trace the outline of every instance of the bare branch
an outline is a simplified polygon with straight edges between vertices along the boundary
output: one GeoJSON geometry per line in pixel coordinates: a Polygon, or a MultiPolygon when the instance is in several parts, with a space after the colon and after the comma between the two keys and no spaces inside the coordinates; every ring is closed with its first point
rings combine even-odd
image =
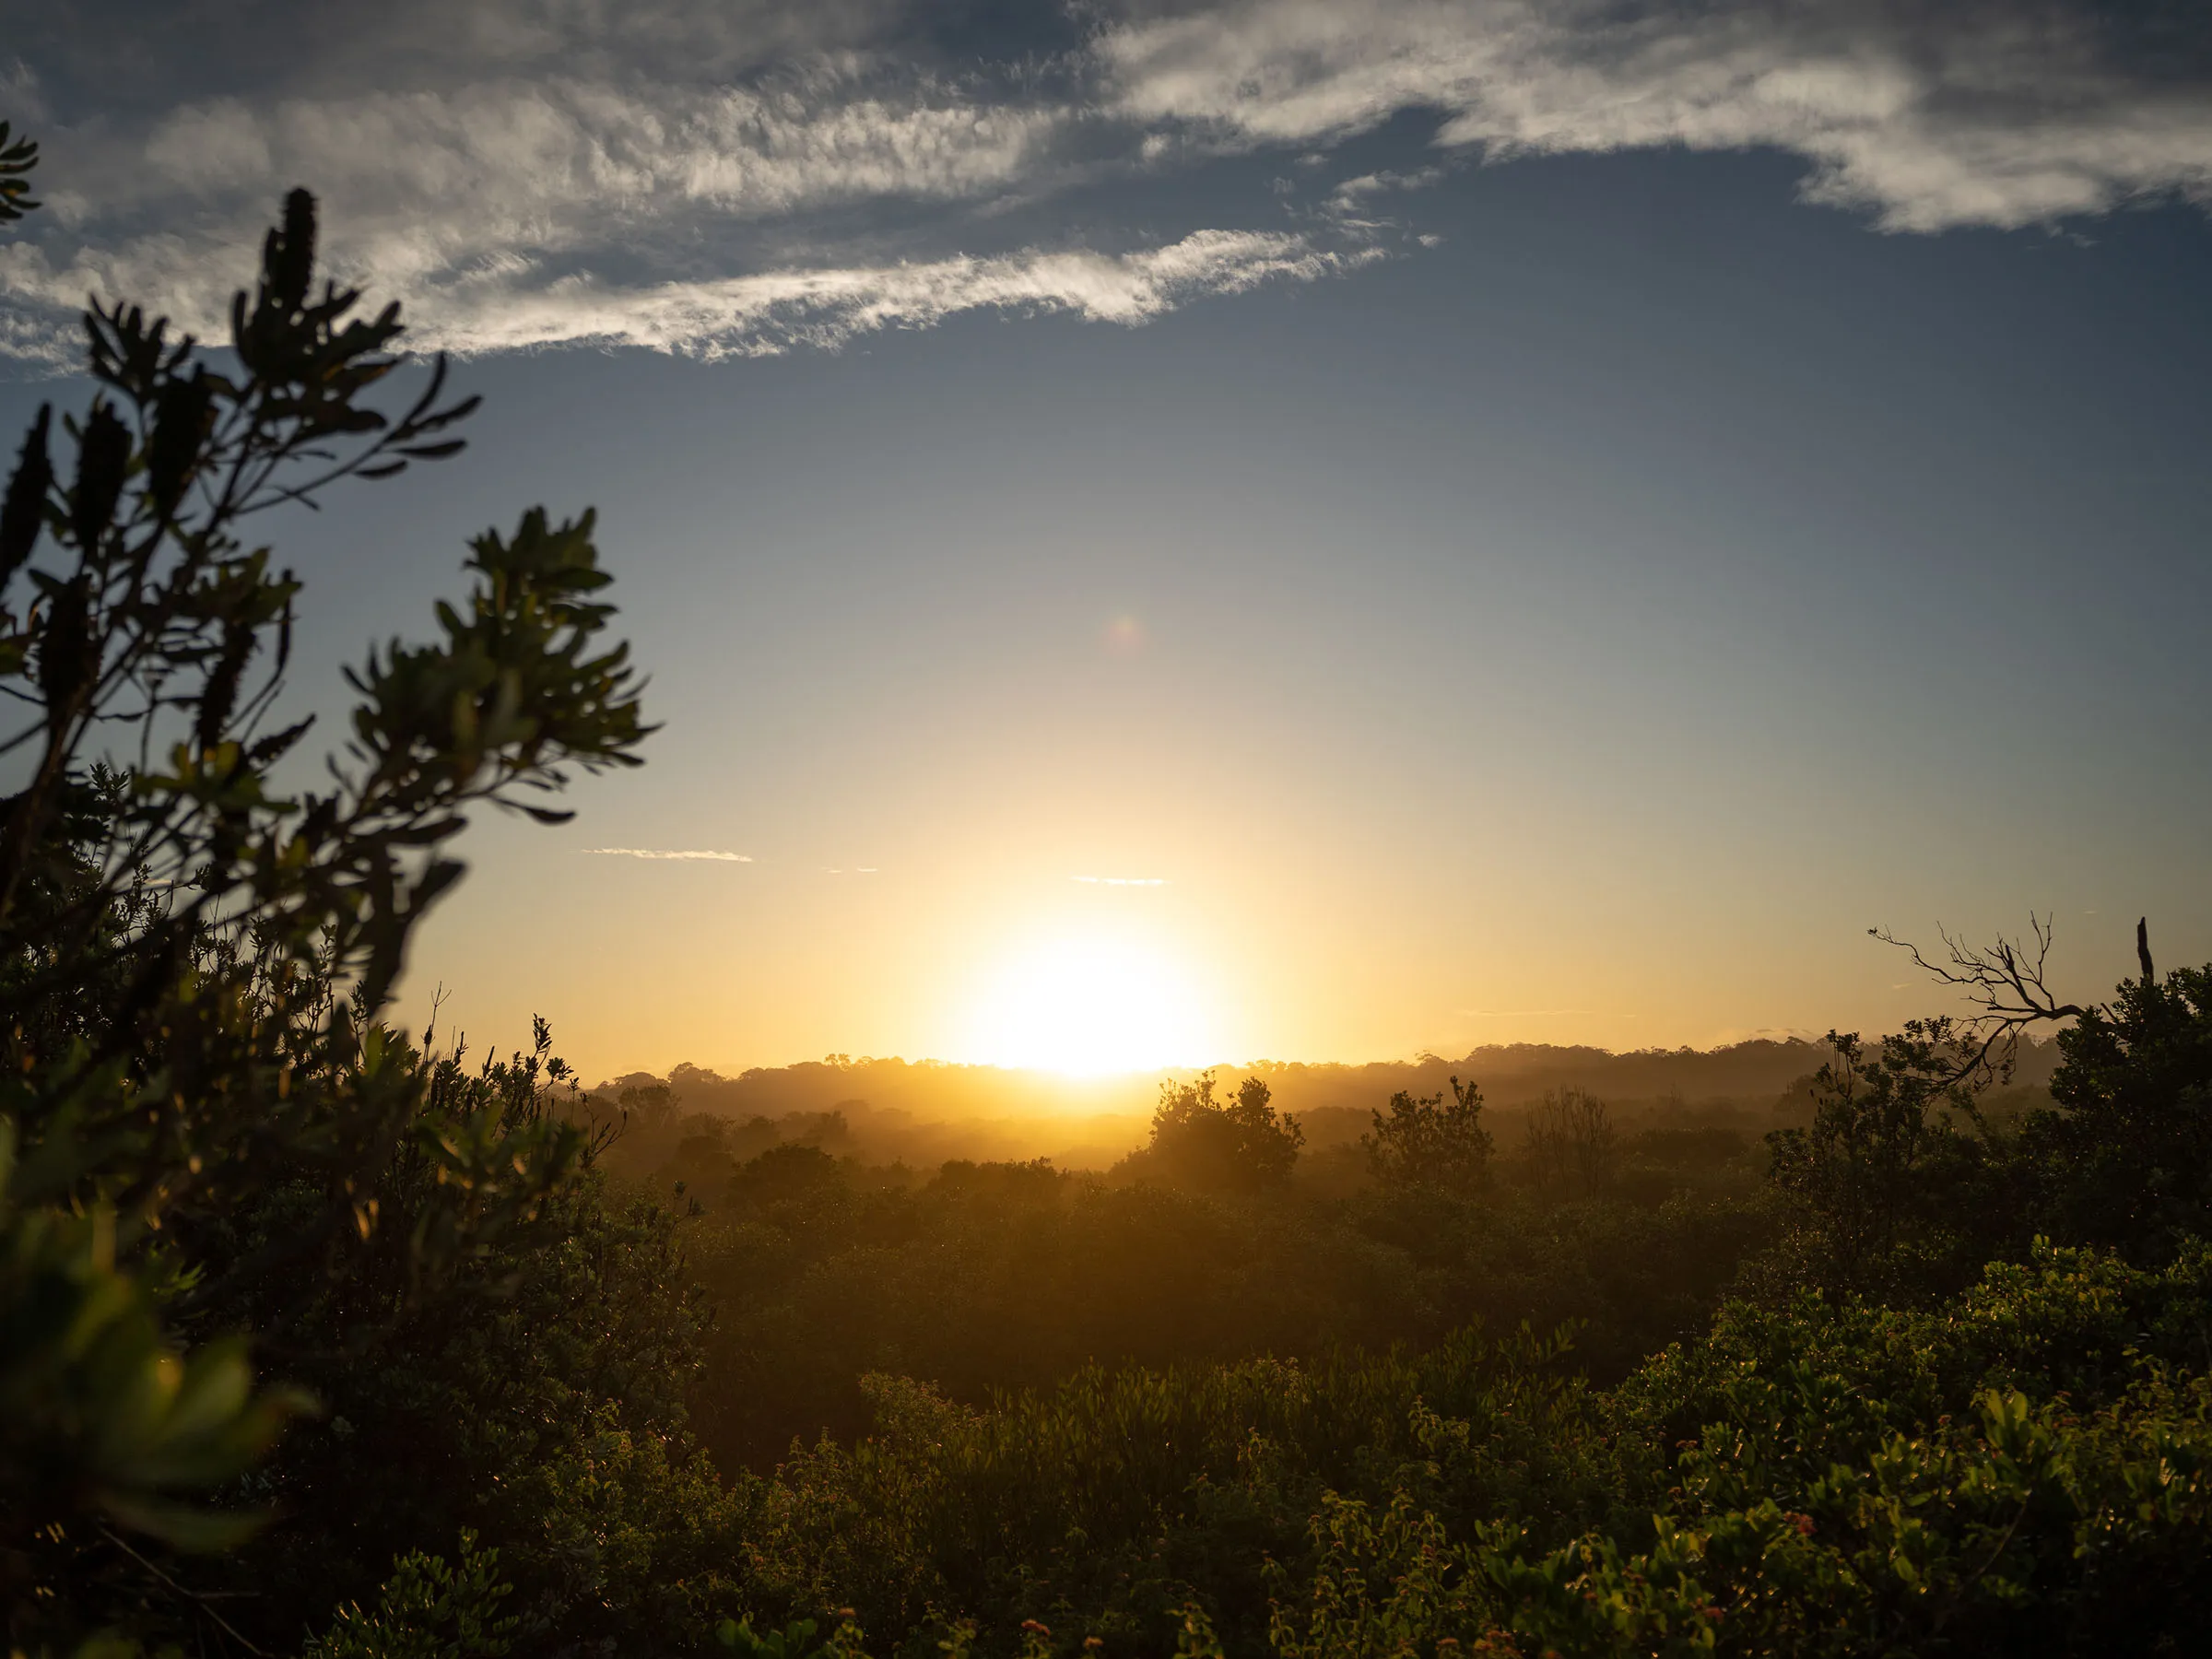
{"type": "Polygon", "coordinates": [[[2081,1017],[2088,1011],[2083,1005],[2060,1001],[2047,983],[2047,962],[2053,937],[2051,918],[2030,912],[2029,939],[2011,939],[2001,935],[1989,947],[1973,946],[1938,924],[1944,949],[1942,959],[1933,960],[1916,945],[1881,928],[1869,928],[1870,936],[1907,953],[1916,967],[1938,983],[1958,992],[1979,1011],[1957,1022],[1959,1066],[1956,1082],[1971,1087],[2009,1078],[2016,1062],[2019,1039],[2033,1027],[2081,1017]]]}

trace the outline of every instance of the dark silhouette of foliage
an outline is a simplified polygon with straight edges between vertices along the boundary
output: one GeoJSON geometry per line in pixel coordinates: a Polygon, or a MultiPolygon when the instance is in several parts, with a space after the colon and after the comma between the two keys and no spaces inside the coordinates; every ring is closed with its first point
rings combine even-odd
{"type": "Polygon", "coordinates": [[[1373,1128],[1359,1142],[1374,1178],[1389,1185],[1434,1187],[1462,1196],[1481,1193],[1489,1184],[1493,1141],[1481,1121],[1482,1099],[1478,1086],[1450,1078],[1451,1104],[1447,1106],[1441,1094],[1418,1099],[1403,1089],[1391,1096],[1388,1117],[1379,1112],[1372,1114],[1373,1128]]]}
{"type": "Polygon", "coordinates": [[[1953,1121],[1971,1112],[1971,1098],[1959,1077],[1958,1045],[1948,1021],[1912,1022],[1870,1053],[1856,1033],[1830,1033],[1833,1057],[1814,1077],[1815,1117],[1810,1128],[1780,1130],[1771,1136],[1773,1181],[1803,1206],[1805,1247],[1813,1257],[1798,1265],[1823,1286],[1850,1290],[1896,1290],[1910,1271],[1900,1257],[1925,1258],[1949,1232],[1950,1218],[1938,1200],[1971,1152],[1953,1121]]]}
{"type": "Polygon", "coordinates": [[[1718,1166],[1680,1158],[1650,1172],[1636,1200],[1559,1206],[1511,1187],[1461,1197],[1431,1186],[1374,1186],[1345,1201],[1312,1196],[1296,1182],[1258,1194],[1202,1193],[1024,1164],[947,1163],[931,1178],[833,1159],[794,1144],[719,1176],[721,1162],[642,1164],[674,1209],[704,1203],[689,1234],[689,1262],[718,1310],[692,1416],[724,1466],[768,1468],[796,1437],[858,1432],[868,1418],[857,1378],[878,1370],[930,1380],[962,1403],[987,1399],[994,1386],[1043,1386],[1088,1361],[1167,1365],[1261,1353],[1312,1358],[1341,1345],[1433,1344],[1470,1319],[1498,1330],[1583,1321],[1580,1359],[1599,1378],[1618,1377],[1653,1348],[1704,1329],[1742,1260],[1769,1241],[1773,1225],[1739,1139],[1724,1139],[1718,1166]],[[817,1177],[786,1182],[777,1169],[817,1177]]]}
{"type": "MultiPolygon", "coordinates": [[[[288,1434],[254,1478],[286,1517],[200,1575],[237,1594],[263,1646],[324,1624],[335,1602],[373,1606],[392,1559],[470,1530],[498,1550],[516,1651],[541,1653],[587,1641],[649,1652],[699,1639],[735,1605],[736,1512],[688,1432],[685,1394],[698,1381],[710,1316],[679,1247],[680,1219],[663,1206],[617,1193],[593,1166],[549,1192],[528,1222],[475,1244],[469,1264],[432,1296],[409,1292],[404,1257],[347,1258],[283,1331],[286,1372],[313,1389],[324,1415],[288,1434]]],[[[473,1081],[498,1093],[517,1115],[571,1109],[542,1049],[489,1065],[473,1081]]],[[[269,1203],[279,1218],[291,1199],[280,1192],[269,1203]]]]}
{"type": "Polygon", "coordinates": [[[1224,1193],[1254,1193],[1280,1186],[1288,1180],[1305,1137],[1298,1121],[1273,1110],[1268,1084],[1255,1076],[1241,1080],[1234,1101],[1216,1102],[1214,1073],[1208,1071],[1187,1084],[1162,1083],[1148,1145],[1119,1166],[1125,1174],[1198,1191],[1224,1193]]]}
{"type": "Polygon", "coordinates": [[[2041,1226],[2054,1237],[2112,1244],[2144,1261],[2164,1259],[2188,1238],[2212,1236],[2212,968],[2185,969],[2154,979],[2145,947],[2143,977],[2122,983],[2110,1004],[2088,1008],[2059,1040],[2064,1061],[2051,1086],[2056,1110],[2032,1114],[2021,1129],[2018,1154],[2032,1169],[2041,1226]]]}
{"type": "Polygon", "coordinates": [[[2136,945],[2144,977],[2122,982],[2108,1004],[2059,1004],[2042,986],[2049,930],[2039,925],[2033,956],[2005,942],[1983,951],[1947,938],[1954,964],[1940,979],[1954,987],[1989,963],[2000,988],[1981,994],[1984,1013],[1960,1022],[1943,1018],[1912,1022],[1870,1052],[1855,1035],[1830,1035],[1836,1057],[1816,1076],[1813,1125],[1771,1135],[1775,1182],[1802,1207],[1786,1273],[1826,1287],[1908,1298],[1944,1293],[1970,1282],[1984,1261],[2018,1258],[2039,1234],[2068,1244],[2110,1244],[2146,1263],[2164,1260],[2212,1223],[2212,978],[2193,968],[2154,978],[2146,924],[2138,924],[2136,945]],[[2060,1059],[2049,1085],[2050,1104],[2004,1121],[1984,1109],[2010,1058],[1993,1047],[2036,1010],[2074,1022],[2056,1038],[2060,1059]]]}
{"type": "Polygon", "coordinates": [[[0,224],[13,223],[41,205],[29,196],[29,176],[38,162],[39,147],[34,140],[12,136],[10,124],[0,120],[0,224]]]}

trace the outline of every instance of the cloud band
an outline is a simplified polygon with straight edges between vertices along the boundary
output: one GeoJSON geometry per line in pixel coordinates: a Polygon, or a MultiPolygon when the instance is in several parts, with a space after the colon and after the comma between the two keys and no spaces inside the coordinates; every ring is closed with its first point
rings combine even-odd
{"type": "Polygon", "coordinates": [[[702,861],[749,864],[755,861],[751,856],[733,852],[712,850],[670,850],[609,847],[582,849],[588,854],[629,857],[646,860],[702,861]]]}
{"type": "MultiPolygon", "coordinates": [[[[144,300],[212,334],[282,189],[303,181],[325,197],[329,261],[343,276],[407,302],[418,344],[476,352],[584,344],[738,357],[821,346],[979,311],[1136,324],[1198,299],[1333,276],[1424,241],[1375,213],[1381,199],[1430,187],[1457,161],[1660,148],[1784,150],[1806,160],[1806,198],[1863,211],[1891,231],[2046,225],[2154,197],[2212,201],[2212,28],[2070,0],[1888,7],[1853,0],[1236,0],[1090,8],[1042,58],[978,40],[953,68],[916,48],[892,0],[829,7],[803,28],[775,6],[650,0],[625,19],[508,0],[447,0],[466,22],[437,61],[360,46],[347,63],[361,88],[335,97],[277,66],[197,93],[161,76],[122,88],[95,45],[99,21],[41,23],[0,89],[48,138],[47,208],[0,248],[0,354],[63,363],[75,358],[73,314],[88,291],[144,300]],[[1280,150],[1326,161],[1346,139],[1417,112],[1430,122],[1430,165],[1316,182],[1314,200],[1252,202],[1245,225],[1061,240],[1039,206],[1105,180],[1169,204],[1178,174],[1229,154],[1280,150]],[[70,107],[70,67],[81,86],[118,107],[70,107]]],[[[225,52],[227,21],[212,19],[196,61],[312,65],[313,51],[225,52]]],[[[131,0],[88,2],[119,27],[131,0]]]]}

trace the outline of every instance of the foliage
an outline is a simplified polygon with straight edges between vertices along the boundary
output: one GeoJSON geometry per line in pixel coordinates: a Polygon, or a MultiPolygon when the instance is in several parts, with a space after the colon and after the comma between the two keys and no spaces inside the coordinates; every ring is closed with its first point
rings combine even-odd
{"type": "Polygon", "coordinates": [[[2197,1589],[2212,1554],[2212,1384],[2172,1368],[2183,1357],[2201,1366],[2212,1265],[2203,1253],[2162,1276],[2130,1271],[2110,1258],[2046,1250],[2030,1268],[2001,1270],[1940,1314],[1900,1315],[1862,1302],[1725,1318],[1706,1350],[1669,1354],[1623,1393],[1626,1416],[1674,1447],[1643,1541],[1618,1525],[1543,1551],[1513,1523],[1482,1523],[1457,1547],[1400,1499],[1390,1525],[1339,1527],[1334,1570],[1316,1582],[1314,1623],[1345,1599],[1333,1586],[1353,1573],[1371,1575],[1419,1545],[1417,1582],[1436,1587],[1414,1605],[1363,1608],[1360,1630],[1382,1626],[1416,1645],[1486,1640],[1493,1651],[1601,1653],[2000,1652],[2021,1654],[2178,1651],[2212,1612],[2197,1589]],[[2137,1321],[2150,1328],[2149,1350],[2126,1344],[2137,1321]]]}
{"type": "Polygon", "coordinates": [[[41,205],[29,197],[29,176],[38,161],[38,145],[30,139],[12,137],[9,123],[0,120],[0,225],[15,221],[41,205]]]}
{"type": "Polygon", "coordinates": [[[2142,1260],[2161,1260],[2189,1237],[2212,1236],[2212,966],[2124,982],[2110,1005],[2089,1008],[2059,1040],[2064,1061],[2051,1086],[2057,1109],[2031,1116],[2021,1131],[2020,1155],[2031,1165],[2039,1222],[2055,1236],[2110,1243],[2142,1260]]]}
{"type": "Polygon", "coordinates": [[[698,1375],[706,1319],[682,1256],[677,1219],[660,1206],[619,1199],[594,1170],[551,1195],[531,1226],[479,1256],[472,1272],[440,1296],[406,1302],[396,1281],[381,1286],[360,1270],[336,1279],[294,1331],[293,1370],[324,1399],[327,1419],[289,1438],[262,1476],[272,1500],[292,1513],[344,1520],[271,1529],[229,1562],[229,1582],[253,1592],[255,1625],[271,1638],[316,1620],[334,1595],[367,1596],[381,1565],[414,1541],[471,1528],[498,1544],[523,1652],[589,1639],[632,1648],[695,1643],[731,1606],[737,1511],[688,1435],[683,1394],[698,1375]],[[392,1311],[368,1326],[359,1312],[378,1299],[392,1311]]]}
{"type": "Polygon", "coordinates": [[[1432,1345],[1472,1320],[1497,1331],[1582,1322],[1581,1359],[1599,1379],[1618,1378],[1654,1347],[1704,1329],[1744,1257],[1767,1243],[1774,1225],[1736,1141],[1650,1156],[1635,1197],[1556,1206],[1514,1190],[1461,1198],[1430,1187],[1375,1187],[1341,1202],[1313,1196],[1299,1182],[1261,1194],[1209,1194],[1058,1171],[1041,1164],[948,1164],[928,1180],[839,1162],[812,1147],[790,1147],[729,1171],[704,1135],[696,1157],[660,1167],[652,1178],[674,1210],[705,1209],[687,1223],[689,1268],[717,1309],[691,1418],[724,1468],[768,1468],[795,1438],[862,1433],[871,1418],[857,1379],[877,1371],[932,1381],[955,1401],[982,1403],[996,1387],[1046,1387],[1091,1362],[1159,1367],[1264,1354],[1313,1359],[1336,1346],[1432,1345]]]}
{"type": "MultiPolygon", "coordinates": [[[[2008,1243],[2020,1217],[1983,1218],[1989,1194],[2049,1192],[2062,1147],[2121,1148],[2139,1158],[2118,1189],[2167,1193],[2151,1171],[2187,1167],[2200,1058],[2194,981],[2174,975],[2153,999],[2127,988],[2065,1041],[2054,1110],[2011,1130],[1983,1112],[1971,1057],[1954,1027],[1924,1021],[1869,1052],[1845,1037],[1815,1088],[1815,1124],[1774,1146],[1774,1187],[1801,1226],[1762,1269],[1763,1300],[1724,1303],[1709,1332],[1633,1368],[1617,1389],[1531,1399],[1513,1370],[1463,1335],[1421,1354],[1079,1372],[1074,1382],[967,1406],[915,1382],[877,1381],[873,1433],[798,1452],[749,1498],[752,1593],[764,1606],[817,1611],[849,1600],[876,1629],[924,1634],[967,1618],[1004,1652],[1023,1619],[1162,1654],[1202,1627],[1228,1653],[1598,1653],[2175,1652],[2212,1614],[2179,1586],[2212,1581],[2212,1253],[2124,1206],[2106,1212],[2145,1265],[2088,1249],[2008,1243]],[[1977,1275],[1962,1265],[1994,1241],[1997,1259],[1977,1275]]],[[[1487,1204],[1394,1182],[1311,1214],[1349,1221],[1396,1254],[1388,1282],[1427,1282],[1482,1238],[1487,1282],[1544,1229],[1592,1228],[1584,1271],[1681,1256],[1681,1246],[1622,1230],[1697,1212],[1700,1198],[1680,1187],[1653,1208],[1620,1197],[1674,1156],[1733,1157],[1734,1142],[1675,1130],[1620,1142],[1598,1111],[1583,1113],[1594,1159],[1562,1159],[1588,1197],[1540,1200],[1543,1181],[1487,1204]]],[[[1600,1344],[1623,1340],[1630,1294],[1604,1304],[1600,1344]]],[[[1750,1230],[1720,1255],[1714,1296],[1759,1235],[1750,1230]]],[[[1070,1181],[1035,1171],[1029,1191],[1065,1196],[1070,1181]]]]}
{"type": "Polygon", "coordinates": [[[1560,1373],[1557,1345],[1456,1340],[1428,1356],[1091,1375],[972,1412],[907,1382],[879,1382],[877,1432],[849,1449],[828,1441],[794,1460],[755,1500],[753,1587],[770,1605],[821,1611],[849,1599],[872,1629],[927,1630],[969,1618],[1003,1644],[1032,1626],[1085,1630],[1112,1649],[1167,1653],[1202,1629],[1230,1653],[1269,1644],[1285,1656],[1464,1652],[1593,1653],[2000,1652],[2041,1654],[2173,1651],[2212,1614],[2198,1590],[2212,1565],[2212,1252],[2151,1273],[2101,1253],[2045,1248],[1937,1308],[1906,1312],[1858,1299],[1730,1309],[1705,1343],[1671,1348],[1607,1397],[1560,1373]]]}
{"type": "MultiPolygon", "coordinates": [[[[1912,1022],[1871,1051],[1854,1036],[1830,1036],[1836,1057],[1816,1076],[1813,1125],[1771,1135],[1775,1184],[1800,1206],[1801,1223],[1771,1279],[1909,1299],[1943,1294],[1970,1283],[1986,1260],[2021,1258],[2033,1236],[2112,1246],[2144,1263],[2160,1262],[2212,1230],[2212,970],[2187,969],[2122,982],[2109,1004],[2062,1006],[2075,1023],[2056,1039],[2061,1061],[2050,1082],[2051,1103],[2008,1120],[1987,1109],[2001,1071],[1992,1068],[1990,1030],[1941,1018],[1912,1022]]],[[[2024,1006],[2041,996],[2040,972],[2003,948],[1976,953],[1953,944],[1958,959],[2009,961],[2032,989],[2012,999],[2024,1006]]]]}
{"type": "Polygon", "coordinates": [[[1795,1271],[1837,1289],[1895,1292],[1926,1281],[1972,1274],[1972,1260],[1962,1269],[1952,1199],[1977,1160],[1978,1147],[1959,1127],[1974,1123],[1972,1096],[1957,1077],[1955,1032],[1947,1020],[1916,1021],[1870,1052],[1856,1034],[1830,1033],[1832,1055],[1814,1077],[1815,1116],[1809,1129],[1783,1129],[1770,1136],[1774,1182],[1801,1205],[1811,1224],[1801,1236],[1795,1271]]]}
{"type": "Polygon", "coordinates": [[[499,1609],[512,1587],[497,1581],[498,1550],[477,1550],[475,1535],[465,1529],[459,1536],[460,1567],[450,1567],[443,1559],[415,1549],[396,1561],[373,1614],[364,1613],[357,1603],[341,1608],[330,1630],[304,1646],[301,1659],[498,1659],[511,1651],[509,1637],[518,1621],[499,1609]]]}
{"type": "Polygon", "coordinates": [[[1005,1634],[1027,1619],[1096,1634],[1115,1650],[1166,1652],[1183,1607],[1197,1600],[1235,1651],[1258,1645],[1268,1623],[1266,1558],[1300,1555],[1312,1510],[1332,1488],[1389,1491],[1408,1482],[1457,1517],[1510,1512],[1542,1533],[1564,1534],[1603,1503],[1608,1460],[1588,1389],[1565,1367],[1566,1342],[1527,1335],[1495,1346],[1468,1332],[1423,1355],[1337,1353],[1303,1366],[1271,1360],[1153,1371],[1087,1370],[1052,1389],[1004,1396],[981,1411],[963,1407],[912,1382],[877,1379],[875,1432],[849,1448],[827,1440],[795,1455],[758,1493],[750,1544],[755,1591],[771,1606],[804,1613],[850,1604],[869,1628],[900,1630],[955,1613],[1005,1634]]]}
{"type": "MultiPolygon", "coordinates": [[[[140,1279],[116,1268],[114,1216],[103,1210],[80,1215],[49,1206],[18,1211],[11,1199],[14,1128],[0,1123],[0,1512],[9,1515],[8,1544],[18,1550],[29,1518],[80,1514],[199,1548],[220,1547],[242,1535],[240,1519],[194,1511],[165,1497],[171,1489],[210,1486],[229,1477],[265,1451],[286,1420],[308,1403],[296,1390],[254,1391],[242,1343],[220,1340],[179,1356],[166,1341],[155,1300],[140,1279]]],[[[23,1594],[20,1557],[9,1561],[10,1594],[23,1594]]]]}
{"type": "Polygon", "coordinates": [[[1402,1186],[1431,1186],[1464,1197],[1483,1192],[1489,1184],[1493,1139],[1481,1123],[1482,1099],[1478,1086],[1450,1078],[1452,1103],[1447,1106],[1441,1094],[1418,1099],[1404,1089],[1391,1096],[1388,1118],[1379,1112],[1372,1113],[1372,1130],[1359,1139],[1371,1172],[1380,1182],[1402,1186]]]}
{"type": "MultiPolygon", "coordinates": [[[[633,766],[645,732],[625,653],[600,641],[609,619],[588,515],[557,527],[538,510],[471,543],[472,596],[438,609],[439,643],[379,649],[349,678],[360,700],[323,786],[294,785],[306,721],[275,730],[300,583],[245,535],[253,516],[452,453],[474,399],[446,400],[442,360],[395,412],[370,401],[401,366],[397,307],[361,319],[356,292],[313,282],[314,204],[296,191],[265,244],[258,285],[232,304],[229,370],[133,306],[95,302],[86,320],[94,397],[81,417],[40,410],[0,504],[0,687],[27,714],[1,741],[20,786],[0,805],[0,1588],[11,1645],[35,1652],[191,1632],[231,1641],[237,1606],[212,1587],[231,1566],[184,1558],[237,1546],[272,1500],[306,1495],[284,1465],[254,1468],[305,1393],[253,1384],[246,1340],[336,1403],[374,1359],[372,1392],[406,1377],[405,1329],[504,1288],[485,1273],[578,1221],[575,1178],[594,1148],[545,1095],[561,1073],[546,1056],[470,1076],[378,1023],[414,927],[462,871],[446,849],[475,807],[493,804],[559,820],[540,800],[571,771],[633,766]]],[[[0,145],[11,206],[31,151],[0,145]]],[[[345,1532],[330,1496],[301,1532],[345,1532]]]]}
{"type": "Polygon", "coordinates": [[[1241,1080],[1234,1101],[1216,1102],[1214,1073],[1208,1071],[1189,1083],[1162,1082],[1148,1145],[1117,1166],[1124,1175],[1205,1192],[1253,1193],[1279,1186],[1288,1180],[1305,1136],[1297,1120],[1274,1111],[1268,1083],[1254,1076],[1241,1080]]]}
{"type": "MultiPolygon", "coordinates": [[[[796,1619],[764,1633],[755,1632],[750,1620],[724,1618],[714,1632],[719,1645],[745,1659],[861,1659],[862,1636],[850,1610],[842,1611],[837,1627],[825,1637],[817,1638],[821,1626],[814,1619],[796,1619]]],[[[938,1645],[955,1659],[965,1659],[965,1647],[959,1640],[949,1640],[938,1645]]]]}
{"type": "Polygon", "coordinates": [[[1433,1512],[1418,1507],[1412,1493],[1399,1489],[1382,1508],[1334,1492],[1325,1494],[1310,1527],[1313,1557],[1310,1583],[1301,1598],[1293,1574],[1278,1568],[1273,1582],[1281,1597],[1273,1606],[1269,1643],[1279,1659],[1385,1659],[1423,1650],[1443,1653],[1476,1635],[1475,1651],[1495,1644],[1477,1635],[1489,1628],[1488,1606],[1465,1550],[1453,1547],[1445,1526],[1433,1512]]]}

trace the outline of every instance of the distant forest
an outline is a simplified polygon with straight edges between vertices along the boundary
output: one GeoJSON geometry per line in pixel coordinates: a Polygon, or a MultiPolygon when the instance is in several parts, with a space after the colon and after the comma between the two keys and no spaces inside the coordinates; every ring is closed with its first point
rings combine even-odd
{"type": "MultiPolygon", "coordinates": [[[[2158,967],[2143,924],[2135,974],[2085,1005],[2049,991],[2050,935],[1906,949],[1951,1018],[1699,1056],[1514,1048],[1399,1067],[1279,1067],[1159,1079],[1141,1113],[1109,1089],[1075,1103],[1034,1078],[878,1062],[582,1085],[541,1021],[527,1048],[483,1056],[388,1018],[414,930],[464,873],[453,850],[471,814],[504,808],[558,824],[569,778],[639,765],[653,727],[615,622],[593,519],[531,512],[469,542],[464,598],[436,606],[428,643],[379,645],[353,668],[347,734],[309,766],[311,727],[275,720],[302,586],[261,544],[258,513],[444,459],[471,409],[439,363],[402,382],[398,313],[315,277],[315,202],[294,192],[216,359],[132,306],[98,301],[87,319],[90,406],[33,422],[0,500],[0,682],[17,712],[0,820],[0,1606],[9,1659],[294,1655],[299,1659],[1573,1659],[1604,1656],[2200,1654],[2212,1619],[2212,967],[2158,967]]],[[[35,147],[0,126],[0,224],[27,213],[35,147]]]]}
{"type": "MultiPolygon", "coordinates": [[[[788,1066],[748,1069],[733,1077],[685,1064],[665,1076],[636,1072],[602,1083],[591,1093],[618,1114],[623,1097],[721,1121],[734,1147],[765,1147],[782,1139],[803,1141],[872,1163],[930,1167],[947,1159],[1028,1159],[1044,1156],[1063,1170],[1106,1169],[1146,1140],[1156,1101],[1157,1079],[1150,1075],[1085,1078],[994,1067],[840,1055],[788,1066]]],[[[1352,1146],[1364,1132],[1374,1102],[1402,1091],[1419,1096],[1441,1094],[1452,1076],[1480,1079],[1495,1121],[1514,1127],[1530,1104],[1564,1089],[1584,1089],[1606,1100],[1618,1122],[1735,1127],[1754,1136],[1809,1112],[1809,1080],[1833,1052],[1822,1043],[1760,1039],[1707,1050],[1652,1050],[1620,1053],[1591,1047],[1523,1043],[1478,1047],[1456,1061],[1427,1053],[1413,1061],[1362,1064],[1269,1063],[1213,1068],[1228,1093],[1249,1075],[1267,1083],[1276,1108],[1299,1119],[1310,1154],[1352,1146]]],[[[2017,1109],[2030,1105],[2058,1063],[2053,1043],[2024,1039],[2010,1082],[2017,1109]]]]}

